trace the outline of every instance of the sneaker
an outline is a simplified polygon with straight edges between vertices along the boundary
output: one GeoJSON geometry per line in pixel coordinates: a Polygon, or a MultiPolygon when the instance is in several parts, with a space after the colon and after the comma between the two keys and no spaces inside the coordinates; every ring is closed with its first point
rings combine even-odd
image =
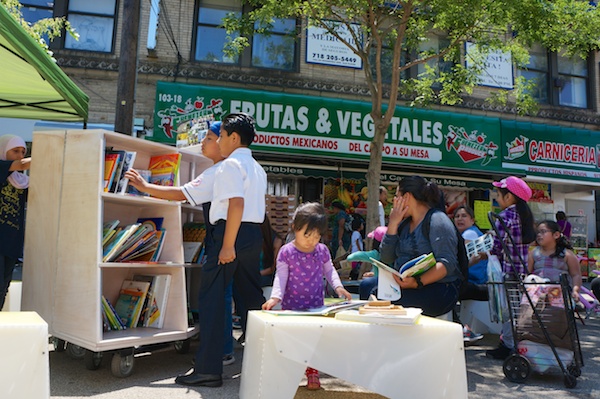
{"type": "Polygon", "coordinates": [[[469,328],[466,324],[463,328],[463,341],[469,343],[481,340],[484,336],[481,334],[476,333],[469,328]]]}
{"type": "Polygon", "coordinates": [[[232,328],[235,329],[240,329],[242,328],[241,323],[240,317],[236,315],[235,314],[232,318],[232,328]]]}
{"type": "Polygon", "coordinates": [[[233,354],[224,355],[222,360],[223,366],[227,366],[232,364],[235,362],[235,358],[233,354]]]}
{"type": "Polygon", "coordinates": [[[509,357],[510,353],[511,353],[511,349],[507,347],[506,347],[501,341],[496,349],[488,350],[486,352],[486,356],[492,358],[500,360],[504,360],[509,357]]]}

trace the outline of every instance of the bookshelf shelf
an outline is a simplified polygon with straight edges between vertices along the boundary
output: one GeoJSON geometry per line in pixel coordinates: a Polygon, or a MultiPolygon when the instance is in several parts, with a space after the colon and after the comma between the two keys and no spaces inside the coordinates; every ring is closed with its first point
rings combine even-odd
{"type": "Polygon", "coordinates": [[[188,326],[186,267],[183,256],[181,202],[103,192],[105,148],[137,152],[133,168],[146,169],[152,156],[178,152],[173,147],[103,130],[61,130],[34,133],[32,155],[36,160],[30,171],[30,186],[26,225],[22,309],[36,311],[48,323],[49,334],[94,352],[133,348],[142,345],[184,340],[198,332],[188,326]],[[104,332],[101,311],[101,296],[105,296],[113,305],[117,301],[122,283],[137,274],[148,275],[167,274],[171,276],[163,328],[139,328],[104,332]],[[139,218],[162,217],[166,236],[158,263],[102,262],[102,228],[104,222],[118,219],[121,225],[133,224],[139,218]]]}

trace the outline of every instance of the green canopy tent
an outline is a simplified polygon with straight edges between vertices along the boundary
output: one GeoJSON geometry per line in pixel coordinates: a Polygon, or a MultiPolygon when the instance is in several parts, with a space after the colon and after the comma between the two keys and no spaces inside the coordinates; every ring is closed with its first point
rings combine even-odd
{"type": "Polygon", "coordinates": [[[87,122],[88,116],[88,96],[76,86],[70,78],[65,74],[51,57],[22,27],[6,10],[3,6],[0,6],[0,117],[49,120],[50,121],[80,121],[87,122]]]}

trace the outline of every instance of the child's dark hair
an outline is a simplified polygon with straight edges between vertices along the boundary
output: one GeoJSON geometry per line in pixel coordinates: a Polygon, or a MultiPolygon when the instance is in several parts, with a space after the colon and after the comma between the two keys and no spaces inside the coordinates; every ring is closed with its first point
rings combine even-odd
{"type": "Polygon", "coordinates": [[[235,131],[240,137],[240,141],[243,146],[250,146],[252,143],[256,134],[254,118],[245,113],[230,113],[222,119],[222,128],[230,135],[235,131]]]}
{"type": "Polygon", "coordinates": [[[363,223],[363,222],[362,218],[357,217],[354,217],[353,221],[352,219],[352,226],[351,226],[353,231],[357,231],[363,223]]]}
{"type": "Polygon", "coordinates": [[[412,194],[417,201],[427,204],[430,208],[440,208],[440,204],[443,199],[442,192],[435,183],[429,182],[422,177],[414,175],[416,176],[408,176],[403,178],[398,184],[398,188],[401,194],[408,193],[412,194]]]}
{"type": "Polygon", "coordinates": [[[510,192],[507,188],[502,188],[498,187],[497,189],[500,194],[504,196],[508,193],[512,194],[516,201],[516,208],[521,222],[522,230],[522,244],[528,244],[536,240],[536,234],[534,224],[534,218],[530,208],[524,200],[510,192]]]}
{"type": "MultiPolygon", "coordinates": [[[[559,238],[556,241],[556,249],[554,253],[550,257],[557,257],[564,258],[566,254],[564,249],[568,249],[572,250],[573,248],[569,240],[561,233],[559,238]]],[[[561,232],[560,227],[555,221],[549,220],[544,220],[538,224],[538,227],[543,224],[550,230],[553,234],[557,232],[561,232]]]]}
{"type": "Polygon", "coordinates": [[[322,204],[315,202],[308,202],[300,205],[296,210],[293,217],[292,228],[295,232],[299,231],[306,225],[306,232],[310,232],[316,229],[321,235],[325,235],[327,231],[327,219],[325,213],[325,209],[322,204]]]}

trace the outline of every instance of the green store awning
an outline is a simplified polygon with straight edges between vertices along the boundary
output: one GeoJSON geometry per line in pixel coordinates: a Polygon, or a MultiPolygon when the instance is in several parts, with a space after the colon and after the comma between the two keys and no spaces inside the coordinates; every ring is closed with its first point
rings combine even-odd
{"type": "Polygon", "coordinates": [[[46,52],[22,27],[6,10],[4,6],[0,6],[0,117],[49,120],[54,121],[88,121],[88,97],[60,68],[56,63],[46,52]]]}

